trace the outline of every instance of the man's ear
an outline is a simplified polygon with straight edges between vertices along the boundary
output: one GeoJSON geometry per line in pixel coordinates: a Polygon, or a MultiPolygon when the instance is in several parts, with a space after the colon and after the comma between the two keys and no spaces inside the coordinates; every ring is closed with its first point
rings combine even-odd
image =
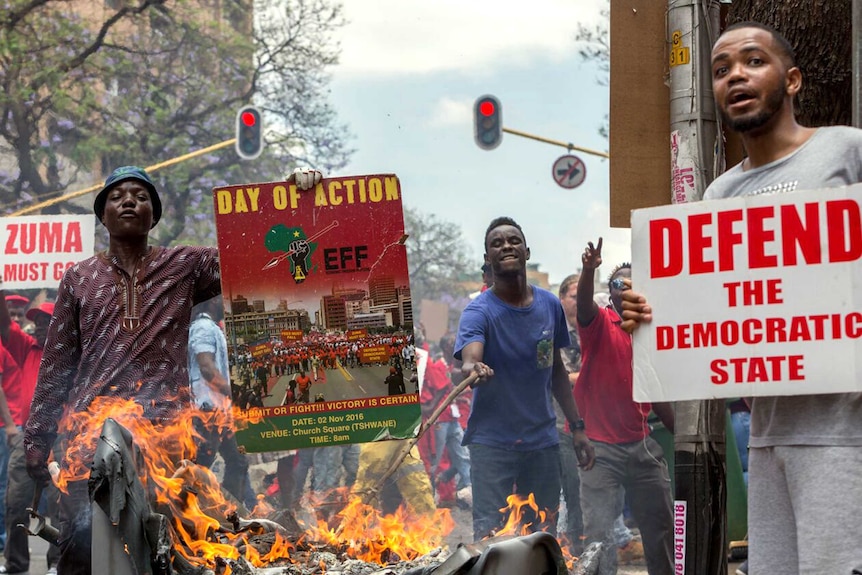
{"type": "Polygon", "coordinates": [[[794,98],[802,88],[802,75],[801,70],[797,67],[793,67],[788,69],[785,75],[786,91],[787,95],[794,98]]]}
{"type": "Polygon", "coordinates": [[[484,262],[486,265],[490,265],[490,262],[487,253],[485,254],[483,254],[484,262]]]}
{"type": "Polygon", "coordinates": [[[528,246],[526,249],[526,260],[529,260],[531,255],[530,249],[528,246]]]}

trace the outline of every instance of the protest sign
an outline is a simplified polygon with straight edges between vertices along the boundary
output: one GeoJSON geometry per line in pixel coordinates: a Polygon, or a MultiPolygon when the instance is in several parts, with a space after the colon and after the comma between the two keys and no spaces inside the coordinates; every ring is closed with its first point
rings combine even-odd
{"type": "Polygon", "coordinates": [[[413,320],[408,278],[400,184],[396,176],[390,174],[325,179],[313,190],[301,191],[293,184],[283,182],[243,184],[213,190],[223,289],[226,334],[232,355],[237,442],[249,453],[413,437],[421,421],[417,387],[410,377],[415,371],[410,351],[413,341],[413,320]],[[403,378],[407,393],[389,396],[388,378],[403,378]]]}
{"type": "Polygon", "coordinates": [[[639,401],[667,401],[754,396],[772,396],[862,391],[862,377],[857,360],[862,344],[862,208],[862,184],[848,187],[720,200],[638,210],[632,213],[632,279],[635,289],[645,295],[653,310],[652,323],[642,325],[634,335],[634,400],[639,401]]]}
{"type": "Polygon", "coordinates": [[[0,218],[0,246],[3,246],[2,276],[6,290],[45,288],[56,288],[67,269],[77,262],[92,256],[94,251],[95,216],[90,215],[43,215],[0,218]]]}

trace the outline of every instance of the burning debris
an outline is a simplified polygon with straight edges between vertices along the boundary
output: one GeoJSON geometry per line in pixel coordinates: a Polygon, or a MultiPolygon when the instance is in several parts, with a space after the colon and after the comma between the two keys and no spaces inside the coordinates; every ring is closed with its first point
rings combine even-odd
{"type": "Polygon", "coordinates": [[[427,555],[426,561],[439,561],[441,543],[453,526],[448,510],[440,510],[432,516],[414,519],[404,512],[382,518],[376,510],[343,494],[344,508],[328,517],[301,524],[291,512],[260,505],[249,515],[224,492],[211,470],[194,464],[194,426],[189,423],[197,413],[182,414],[176,421],[154,423],[143,417],[141,407],[133,402],[99,397],[89,412],[73,414],[67,424],[67,436],[77,438],[66,450],[57,485],[63,491],[70,481],[88,477],[93,512],[95,561],[103,561],[93,572],[170,574],[311,573],[338,572],[371,573],[388,563],[414,562],[427,555]],[[82,463],[89,452],[93,467],[86,469],[82,463]],[[90,431],[104,420],[98,435],[90,431]],[[122,562],[135,566],[119,568],[122,562]]]}
{"type": "Polygon", "coordinates": [[[448,509],[437,509],[433,515],[413,516],[403,507],[393,514],[384,516],[357,497],[343,491],[327,494],[324,508],[316,508],[299,520],[290,510],[274,510],[263,501],[249,514],[223,491],[216,476],[207,468],[194,464],[194,426],[190,424],[191,413],[182,415],[175,421],[154,423],[143,417],[142,408],[133,402],[111,398],[98,398],[90,412],[73,414],[69,429],[76,440],[67,450],[57,482],[62,490],[70,480],[88,477],[93,516],[94,573],[172,575],[428,575],[495,573],[554,573],[565,575],[574,558],[564,557],[555,538],[540,532],[523,537],[523,510],[539,513],[532,499],[521,501],[509,498],[510,516],[502,536],[449,551],[444,545],[445,538],[455,525],[448,509]],[[505,556],[506,570],[483,571],[485,563],[498,561],[505,556]],[[92,468],[83,468],[81,455],[91,453],[92,468]],[[99,434],[87,433],[98,421],[104,421],[99,434]],[[509,568],[529,564],[537,568],[529,571],[509,568]],[[339,511],[332,511],[333,501],[341,503],[339,511]]]}

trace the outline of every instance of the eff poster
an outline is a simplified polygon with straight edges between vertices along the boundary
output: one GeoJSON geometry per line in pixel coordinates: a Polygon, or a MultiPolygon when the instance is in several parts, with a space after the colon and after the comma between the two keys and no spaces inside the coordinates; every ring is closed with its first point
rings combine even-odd
{"type": "Polygon", "coordinates": [[[3,251],[1,271],[5,289],[57,288],[66,270],[74,264],[94,255],[95,217],[90,215],[43,215],[0,218],[0,241],[3,251]]]}
{"type": "Polygon", "coordinates": [[[858,360],[862,355],[862,184],[848,187],[701,202],[633,211],[632,221],[633,284],[653,308],[652,322],[639,327],[634,336],[634,400],[639,401],[667,401],[752,396],[795,395],[861,391],[862,379],[858,360]]]}
{"type": "Polygon", "coordinates": [[[407,267],[400,184],[395,174],[326,178],[313,190],[303,191],[286,182],[245,184],[213,190],[225,309],[225,328],[229,349],[238,444],[253,452],[356,443],[414,436],[421,421],[415,376],[412,308],[407,267]]]}

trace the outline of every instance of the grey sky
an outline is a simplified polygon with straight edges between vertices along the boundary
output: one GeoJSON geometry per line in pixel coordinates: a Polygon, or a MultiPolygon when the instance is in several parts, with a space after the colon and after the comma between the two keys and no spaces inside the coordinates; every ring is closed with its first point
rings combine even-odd
{"type": "Polygon", "coordinates": [[[631,256],[629,231],[608,227],[608,161],[575,152],[587,164],[586,182],[572,191],[561,188],[551,178],[551,166],[566,149],[506,134],[500,147],[490,152],[479,149],[472,140],[472,101],[488,92],[502,100],[504,126],[593,149],[607,150],[607,141],[596,133],[608,108],[608,88],[597,83],[600,74],[593,65],[581,63],[574,37],[579,23],[597,20],[602,0],[535,0],[527,4],[486,1],[346,0],[345,11],[349,24],[337,34],[342,46],[341,64],[333,70],[332,99],[341,120],[349,124],[358,152],[342,175],[393,172],[401,177],[405,204],[461,225],[473,256],[479,261],[482,254],[482,237],[489,220],[499,215],[511,215],[523,226],[534,261],[556,283],[578,267],[585,242],[605,236],[603,275],[631,256]]]}

